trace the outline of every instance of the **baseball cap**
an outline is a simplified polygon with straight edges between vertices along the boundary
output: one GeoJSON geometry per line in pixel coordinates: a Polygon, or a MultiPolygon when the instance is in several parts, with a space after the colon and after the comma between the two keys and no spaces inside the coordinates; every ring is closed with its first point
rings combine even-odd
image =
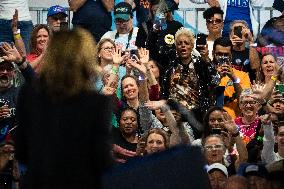
{"type": "Polygon", "coordinates": [[[62,13],[64,16],[68,16],[66,12],[65,8],[58,5],[54,5],[56,6],[51,6],[48,10],[47,17],[52,16],[56,14],[62,13]]]}
{"type": "Polygon", "coordinates": [[[228,173],[227,168],[222,164],[218,163],[214,163],[210,165],[207,167],[207,173],[209,173],[214,170],[219,170],[225,175],[227,176],[225,177],[228,177],[228,173]]]}
{"type": "Polygon", "coordinates": [[[264,165],[250,164],[245,168],[244,175],[245,177],[249,176],[249,175],[262,177],[263,178],[268,178],[268,172],[264,165]]]}
{"type": "Polygon", "coordinates": [[[125,20],[129,20],[132,16],[133,12],[132,14],[132,8],[130,4],[125,2],[121,2],[116,5],[115,4],[114,11],[114,15],[115,19],[119,18],[125,20]]]}

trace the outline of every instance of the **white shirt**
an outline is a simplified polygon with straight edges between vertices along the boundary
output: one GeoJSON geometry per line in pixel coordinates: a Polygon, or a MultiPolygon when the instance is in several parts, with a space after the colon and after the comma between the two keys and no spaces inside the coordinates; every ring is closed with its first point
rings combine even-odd
{"type": "Polygon", "coordinates": [[[20,21],[30,21],[31,19],[30,13],[29,11],[28,0],[0,0],[0,19],[9,20],[11,20],[13,17],[14,12],[15,14],[15,9],[19,10],[18,11],[19,22],[20,21]]]}
{"type": "MultiPolygon", "coordinates": [[[[129,34],[119,34],[119,36],[116,40],[115,38],[116,32],[117,34],[117,30],[113,30],[115,31],[109,31],[105,33],[102,37],[102,39],[105,38],[109,38],[113,40],[118,48],[121,48],[124,52],[126,49],[126,47],[128,42],[128,38],[129,34]]],[[[133,32],[130,40],[129,43],[128,49],[137,49],[137,46],[135,45],[136,41],[136,39],[139,27],[134,27],[133,30],[133,32]]]]}

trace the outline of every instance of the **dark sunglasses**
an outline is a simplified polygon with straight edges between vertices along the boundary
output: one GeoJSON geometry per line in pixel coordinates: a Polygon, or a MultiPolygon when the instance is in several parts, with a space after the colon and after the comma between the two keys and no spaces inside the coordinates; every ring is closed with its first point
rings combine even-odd
{"type": "Polygon", "coordinates": [[[51,18],[55,20],[60,20],[60,21],[64,20],[65,22],[66,16],[61,14],[55,14],[57,15],[52,15],[51,18]]]}
{"type": "Polygon", "coordinates": [[[8,73],[9,72],[14,70],[14,66],[12,64],[8,63],[4,63],[3,65],[3,62],[1,66],[0,64],[0,71],[5,71],[5,69],[8,73]]]}
{"type": "Polygon", "coordinates": [[[215,24],[219,24],[223,22],[223,20],[219,19],[214,19],[216,20],[211,19],[207,19],[206,22],[212,24],[217,23],[215,24]]]}

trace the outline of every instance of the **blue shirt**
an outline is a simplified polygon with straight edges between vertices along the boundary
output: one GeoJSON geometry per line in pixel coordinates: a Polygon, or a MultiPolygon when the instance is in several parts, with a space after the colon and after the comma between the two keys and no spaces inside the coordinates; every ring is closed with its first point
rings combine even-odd
{"type": "Polygon", "coordinates": [[[225,36],[229,36],[230,27],[230,23],[235,20],[244,20],[248,23],[249,27],[249,28],[252,32],[252,25],[250,17],[250,11],[249,2],[251,0],[228,0],[227,5],[226,17],[224,23],[224,27],[222,35],[225,36]]]}

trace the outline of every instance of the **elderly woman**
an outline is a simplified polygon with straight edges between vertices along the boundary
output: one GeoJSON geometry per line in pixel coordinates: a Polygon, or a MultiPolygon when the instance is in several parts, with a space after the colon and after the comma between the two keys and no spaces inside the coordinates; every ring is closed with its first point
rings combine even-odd
{"type": "Polygon", "coordinates": [[[170,67],[165,73],[163,80],[162,89],[162,94],[164,99],[170,98],[180,102],[189,110],[194,112],[197,118],[201,123],[204,114],[210,106],[209,97],[209,87],[211,80],[209,69],[210,64],[206,62],[202,59],[191,54],[194,47],[194,43],[195,39],[193,34],[190,30],[185,28],[181,28],[176,32],[175,37],[175,41],[177,56],[174,61],[169,63],[170,67]]]}
{"type": "Polygon", "coordinates": [[[240,132],[240,135],[242,139],[246,145],[248,152],[248,162],[256,162],[260,161],[260,150],[262,147],[262,142],[263,132],[261,126],[261,121],[259,117],[258,116],[258,112],[261,107],[259,100],[255,98],[251,90],[247,90],[242,92],[241,97],[240,95],[239,105],[241,112],[241,116],[237,117],[235,120],[240,132]]]}
{"type": "Polygon", "coordinates": [[[51,35],[51,32],[47,25],[43,24],[39,24],[34,27],[34,28],[31,35],[30,46],[30,50],[31,50],[30,54],[27,55],[27,59],[30,63],[33,68],[36,72],[39,72],[41,66],[40,61],[42,57],[42,56],[46,49],[51,35]]]}
{"type": "Polygon", "coordinates": [[[25,175],[23,188],[40,188],[44,189],[53,188],[79,188],[83,186],[87,188],[100,188],[101,184],[101,175],[103,170],[110,166],[111,162],[111,147],[109,141],[110,121],[112,108],[111,107],[111,102],[108,97],[99,94],[94,90],[93,83],[93,79],[96,78],[96,53],[90,53],[90,50],[95,50],[96,46],[90,33],[82,29],[74,29],[76,30],[58,32],[54,34],[42,58],[43,63],[39,75],[32,81],[24,85],[19,96],[17,111],[19,120],[19,125],[16,132],[16,155],[19,161],[27,165],[27,174],[25,175]]]}

